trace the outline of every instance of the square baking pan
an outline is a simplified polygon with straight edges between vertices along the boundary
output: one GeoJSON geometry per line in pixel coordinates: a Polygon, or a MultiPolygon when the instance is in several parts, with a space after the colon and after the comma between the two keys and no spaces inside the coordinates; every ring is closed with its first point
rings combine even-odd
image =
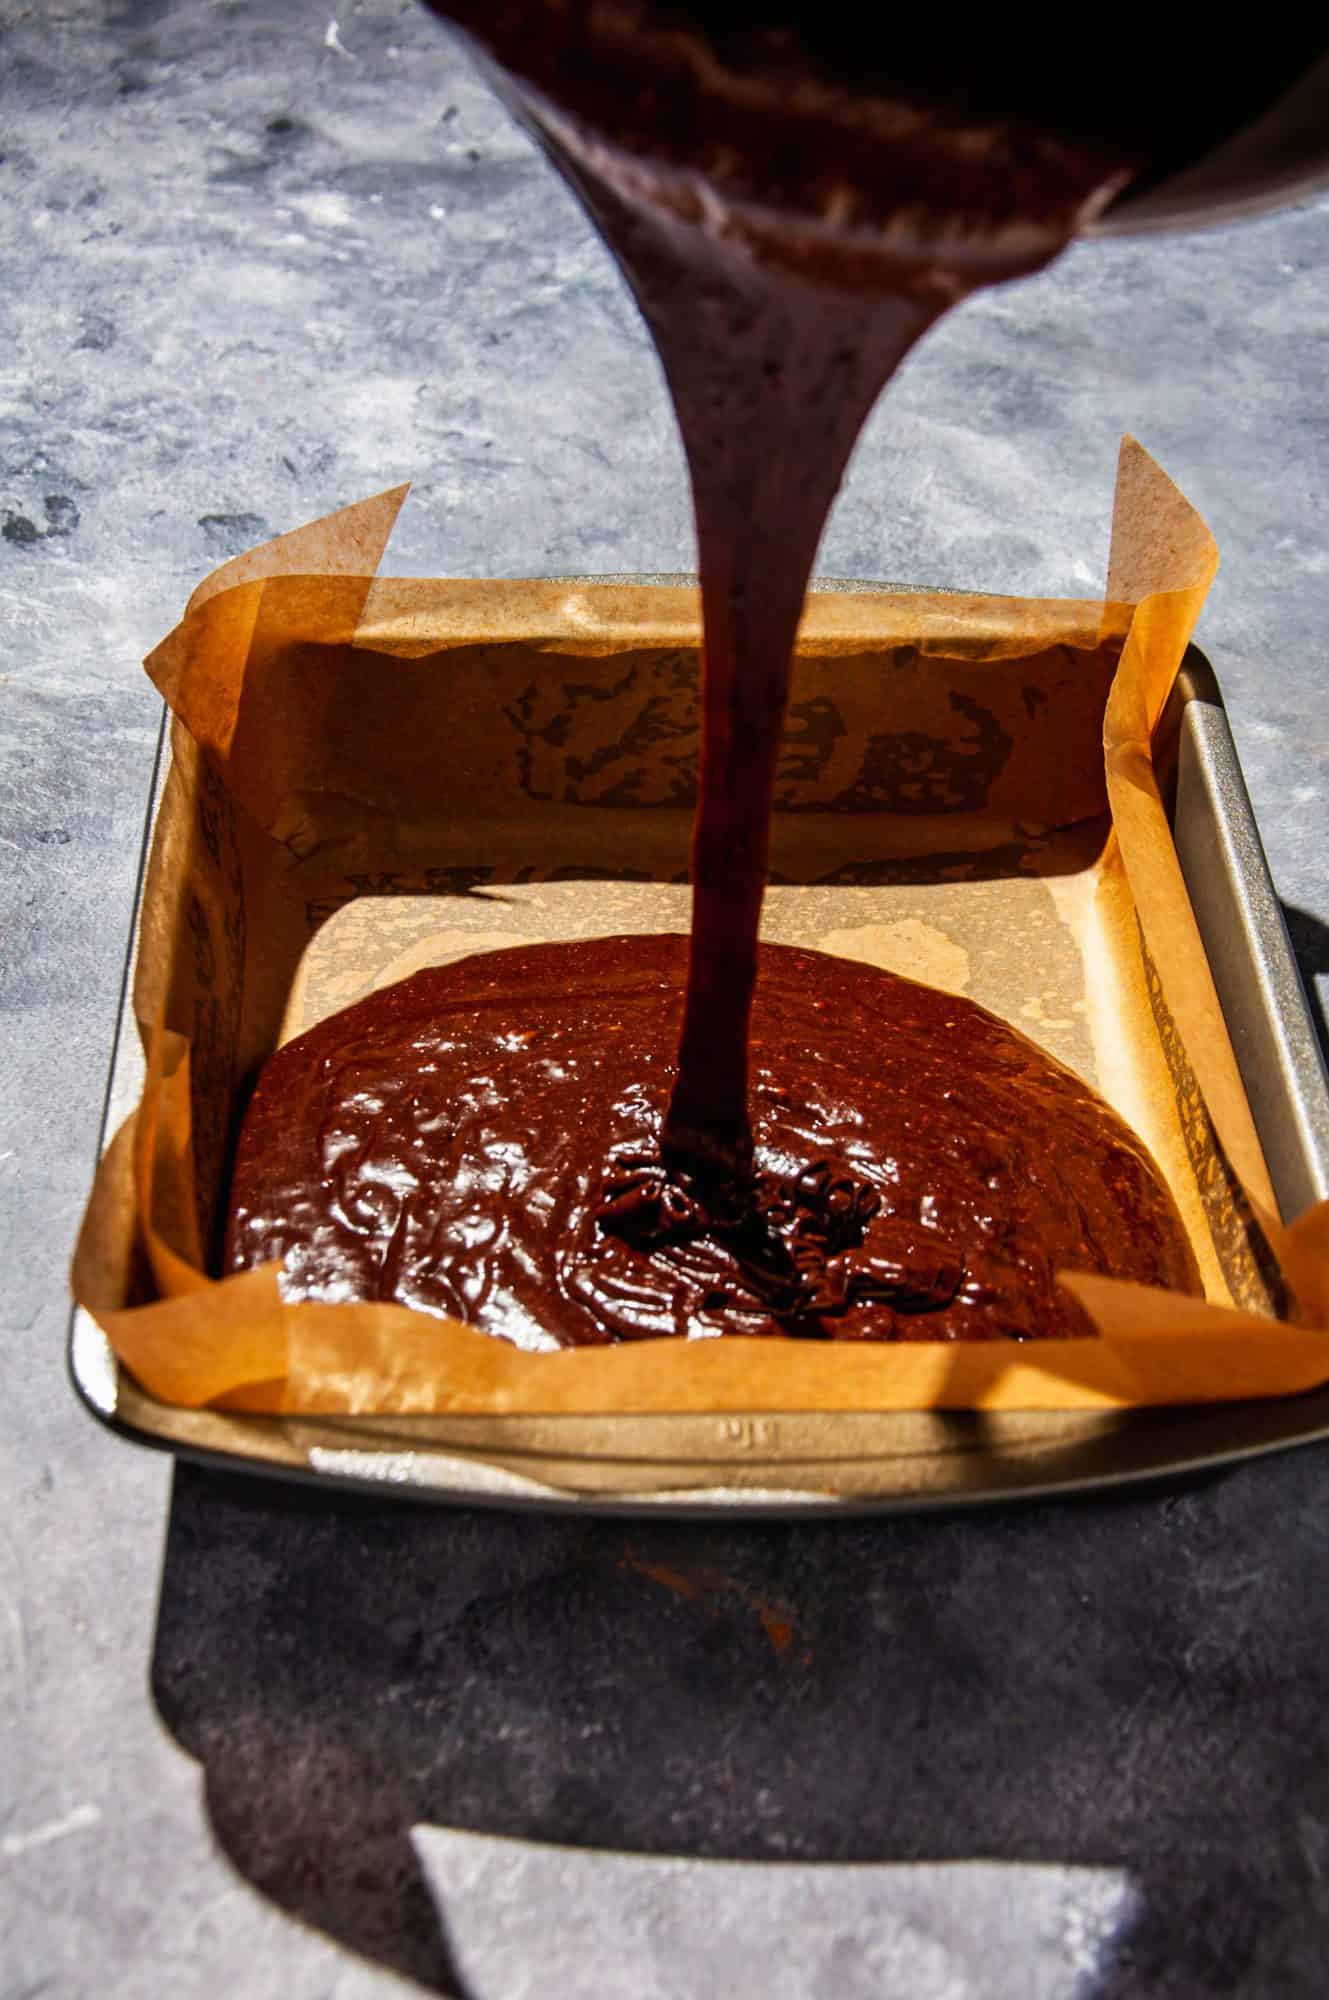
{"type": "MultiPolygon", "coordinates": [[[[218,1466],[332,1486],[456,1503],[694,1514],[796,1515],[978,1504],[1110,1487],[1186,1472],[1329,1436],[1329,1389],[1277,1400],[1127,1411],[813,1413],[637,1416],[631,1420],[631,1457],[617,1455],[611,1419],[582,1416],[264,1417],[169,1406],[147,1395],[119,1364],[103,1333],[87,1313],[74,1310],[68,1356],[75,1388],[93,1415],[128,1438],[218,1466]]],[[[1154,756],[1179,857],[1285,1221],[1329,1194],[1329,1084],[1212,668],[1192,646],[1157,732],[1154,756]]],[[[127,960],[100,1143],[103,1150],[140,1095],[144,1070],[132,1005],[133,946],[127,960]]],[[[144,837],[146,855],[169,756],[164,718],[144,837]]],[[[813,588],[857,593],[896,587],[826,582],[813,588]]],[[[691,578],[559,580],[691,585],[691,578]]],[[[131,937],[137,934],[144,875],[141,868],[131,937]]]]}

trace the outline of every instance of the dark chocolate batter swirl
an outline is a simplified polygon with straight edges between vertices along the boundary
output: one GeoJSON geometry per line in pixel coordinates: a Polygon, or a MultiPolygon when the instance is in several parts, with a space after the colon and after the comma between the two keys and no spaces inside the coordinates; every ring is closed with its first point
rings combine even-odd
{"type": "Polygon", "coordinates": [[[1041,268],[1131,173],[1136,137],[1061,120],[1029,116],[1020,62],[1011,63],[1013,98],[990,88],[991,57],[961,34],[870,32],[842,23],[843,64],[826,62],[827,27],[776,17],[773,33],[724,31],[725,8],[682,9],[641,0],[506,0],[498,7],[439,1],[476,38],[494,82],[575,191],[618,262],[648,325],[668,383],[689,464],[696,517],[705,645],[701,782],[692,853],[692,944],[675,1082],[660,1138],[664,1160],[677,1172],[746,1174],[753,1150],[747,1048],[774,781],[798,619],[824,523],[860,430],[882,387],[937,317],[976,289],[1041,268]],[[950,67],[953,87],[939,91],[937,70],[950,67]]]}
{"type": "Polygon", "coordinates": [[[829,38],[856,58],[831,61],[820,9],[724,28],[725,9],[651,6],[643,0],[441,0],[487,50],[498,83],[585,205],[623,270],[654,338],[684,437],[696,510],[705,638],[701,796],[694,833],[692,942],[643,938],[516,950],[418,976],[335,1019],[276,1055],[264,1070],[241,1137],[227,1265],[283,1257],[289,1297],[396,1299],[543,1347],[655,1335],[774,1331],[851,1338],[1036,1337],[1090,1327],[1054,1285],[1061,1266],[1190,1288],[1195,1274],[1175,1210],[1140,1146],[1090,1091],[1007,1028],[966,1002],[815,954],[758,946],[773,787],[797,623],[823,524],[860,429],[885,381],[942,311],[977,288],[1041,267],[1142,161],[1139,134],[1113,116],[1065,125],[1014,58],[994,77],[989,49],[955,33],[883,31],[829,38]]]}
{"type": "Polygon", "coordinates": [[[226,1268],[282,1258],[287,1298],[392,1300],[461,1319],[534,1348],[653,1336],[775,1333],[853,1339],[1037,1338],[1092,1330],[1054,1275],[1068,1267],[1194,1290],[1197,1273],[1176,1211],[1142,1145],[1090,1089],[1020,1035],[969,1001],[815,952],[765,945],[750,1038],[755,1171],[748,1181],[660,1170],[658,1138],[671,1080],[686,966],[686,941],[665,936],[517,947],[420,973],[321,1023],[268,1060],[247,1114],[235,1168],[226,1268]]]}

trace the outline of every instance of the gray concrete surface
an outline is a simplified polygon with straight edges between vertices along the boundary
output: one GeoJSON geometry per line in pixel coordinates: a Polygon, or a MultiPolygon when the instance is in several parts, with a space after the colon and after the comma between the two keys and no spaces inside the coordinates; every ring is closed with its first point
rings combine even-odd
{"type": "MultiPolygon", "coordinates": [[[[739,1531],[418,1514],[182,1474],[97,1432],[64,1382],[65,1268],[93,1151],[156,715],[138,665],[200,574],[236,548],[407,476],[416,482],[388,567],[469,574],[689,567],[692,547],[679,456],[652,363],[621,288],[572,207],[425,16],[406,0],[324,5],[218,0],[0,1],[0,1295],[5,1357],[0,1479],[0,1995],[381,1995],[421,1982],[491,2000],[549,1994],[1308,1995],[1321,1993],[1329,1932],[1329,1551],[1321,1451],[1256,1465],[1182,1492],[957,1521],[739,1531]],[[648,1566],[704,1562],[734,1585],[681,1599],[648,1566]],[[757,1599],[782,1605],[797,1637],[780,1652],[750,1611],[757,1599]]],[[[1090,592],[1101,582],[1117,435],[1136,431],[1208,514],[1225,561],[1201,634],[1218,668],[1304,968],[1329,974],[1329,889],[1325,889],[1329,204],[1190,241],[1084,247],[1040,279],[968,307],[928,342],[872,424],[827,537],[824,571],[1023,591],[1090,592]]]]}

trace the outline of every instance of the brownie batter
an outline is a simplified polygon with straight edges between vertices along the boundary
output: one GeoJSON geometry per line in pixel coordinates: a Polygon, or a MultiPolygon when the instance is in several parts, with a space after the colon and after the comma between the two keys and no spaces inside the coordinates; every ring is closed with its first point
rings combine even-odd
{"type": "Polygon", "coordinates": [[[490,77],[578,195],[621,267],[654,339],[673,400],[692,478],[704,627],[702,775],[692,848],[692,944],[675,1082],[660,1141],[670,1167],[742,1175],[751,1159],[747,1045],[772,798],[796,630],[822,529],[857,437],[884,384],[939,314],[977,288],[1042,267],[1131,174],[1139,137],[1066,118],[1061,99],[1033,88],[1020,60],[1006,62],[1017,116],[992,81],[992,35],[937,50],[931,31],[841,29],[842,62],[828,59],[828,16],[811,7],[774,7],[774,32],[761,31],[759,11],[614,0],[443,0],[438,9],[466,27],[490,77]]]}
{"type": "Polygon", "coordinates": [[[1189,1288],[1196,1276],[1172,1204],[1137,1142],[1082,1084],[976,1007],[863,967],[758,944],[772,796],[796,630],[822,527],[861,427],[885,382],[937,316],[972,290],[1043,266],[1145,158],[1115,84],[1081,115],[1085,92],[1041,89],[1008,43],[923,31],[829,34],[823,8],[777,6],[774,33],[746,11],[610,0],[445,0],[481,48],[492,78],[579,196],[619,263],[648,323],[673,397],[694,487],[704,627],[702,770],[694,837],[692,943],[645,938],[517,950],[420,975],[327,1023],[271,1059],[241,1135],[228,1267],[283,1256],[289,1297],[395,1298],[542,1346],[654,1335],[773,1331],[864,1338],[1034,1337],[1089,1326],[1053,1287],[1061,1265],[1189,1288]]]}
{"type": "Polygon", "coordinates": [[[420,973],[325,1021],[269,1058],[248,1110],[235,1167],[226,1269],[283,1258],[285,1297],[333,1301],[383,1299],[458,1318],[536,1349],[662,1335],[773,1334],[854,1339],[1030,1339],[1092,1330],[1054,1275],[1066,1267],[1192,1290],[1197,1273],[1175,1210],[1143,1147],[1092,1090],[976,1004],[871,967],[789,947],[764,945],[750,1039],[755,1170],[741,1179],[662,1172],[658,1139],[673,1067],[686,958],[684,939],[637,936],[509,948],[420,973]]]}

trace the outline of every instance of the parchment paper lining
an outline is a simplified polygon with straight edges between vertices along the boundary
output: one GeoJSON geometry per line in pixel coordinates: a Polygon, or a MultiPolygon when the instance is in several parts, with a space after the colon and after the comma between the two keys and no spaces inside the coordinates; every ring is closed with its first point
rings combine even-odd
{"type": "Polygon", "coordinates": [[[779,795],[766,934],[872,960],[971,993],[1090,1077],[1147,1140],[1173,1188],[1204,1271],[1204,1301],[1066,1273],[1102,1332],[1099,1340],[890,1346],[743,1339],[532,1355],[468,1328],[394,1307],[285,1305],[273,1266],[219,1282],[213,1272],[230,1141],[247,1082],[278,1039],[393,976],[507,939],[686,926],[685,861],[696,747],[697,611],[692,593],[650,587],[375,580],[402,489],[253,551],[206,580],[147,668],[173,709],[173,764],[150,857],[134,1000],[148,1062],[144,1098],[101,1162],[75,1258],[74,1289],[143,1388],[176,1405],[312,1413],[622,1413],[967,1408],[1062,1409],[1281,1395],[1329,1381],[1329,1209],[1282,1227],[1159,797],[1149,742],[1217,564],[1205,525],[1137,444],[1122,450],[1106,605],[908,595],[814,596],[805,621],[779,795]]]}

